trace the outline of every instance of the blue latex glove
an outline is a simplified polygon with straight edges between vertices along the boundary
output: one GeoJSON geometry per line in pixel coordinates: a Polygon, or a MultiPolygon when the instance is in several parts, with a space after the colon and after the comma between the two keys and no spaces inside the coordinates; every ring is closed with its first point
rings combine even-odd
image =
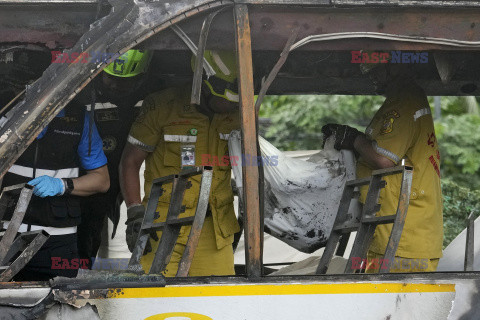
{"type": "Polygon", "coordinates": [[[65,188],[62,179],[58,178],[48,177],[50,176],[43,175],[32,180],[28,182],[28,184],[34,186],[33,194],[43,198],[49,196],[55,196],[63,194],[65,188]]]}

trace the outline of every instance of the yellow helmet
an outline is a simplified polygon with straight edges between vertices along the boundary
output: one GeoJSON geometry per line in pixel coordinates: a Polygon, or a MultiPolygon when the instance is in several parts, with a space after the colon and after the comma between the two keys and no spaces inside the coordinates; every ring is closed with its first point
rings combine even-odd
{"type": "MultiPolygon", "coordinates": [[[[205,50],[204,57],[206,60],[212,67],[215,72],[215,75],[206,80],[203,80],[210,90],[213,95],[220,97],[232,102],[239,102],[237,80],[237,65],[235,52],[231,51],[227,51],[205,50]]],[[[195,58],[193,55],[192,60],[192,68],[194,68],[195,58]]]]}
{"type": "Polygon", "coordinates": [[[140,74],[146,72],[151,59],[153,55],[153,52],[148,50],[132,50],[134,49],[128,51],[119,57],[113,62],[108,65],[104,70],[107,73],[113,76],[122,77],[132,77],[140,74]]]}

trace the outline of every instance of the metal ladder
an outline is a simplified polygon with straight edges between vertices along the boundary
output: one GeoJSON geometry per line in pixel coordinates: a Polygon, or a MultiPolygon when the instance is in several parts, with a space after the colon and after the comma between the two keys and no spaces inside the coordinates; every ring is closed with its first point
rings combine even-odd
{"type": "Polygon", "coordinates": [[[46,232],[42,230],[22,233],[18,236],[16,236],[24,217],[33,193],[33,187],[26,184],[19,184],[4,188],[0,196],[0,221],[2,220],[7,208],[13,206],[13,203],[17,197],[15,208],[10,222],[0,241],[0,282],[10,281],[31,259],[47,240],[49,236],[46,232]]]}
{"type": "Polygon", "coordinates": [[[151,231],[157,231],[162,230],[162,235],[150,269],[148,274],[157,274],[163,271],[166,267],[169,261],[180,232],[181,227],[187,225],[192,225],[185,249],[178,267],[176,277],[187,277],[188,273],[204,222],[207,210],[213,173],[212,167],[188,167],[183,169],[179,174],[166,176],[153,180],[149,199],[139,235],[129,263],[128,269],[135,272],[139,272],[143,269],[140,264],[140,259],[143,253],[151,231]],[[198,174],[202,175],[197,206],[196,211],[194,216],[182,218],[178,218],[179,214],[184,211],[182,204],[185,190],[191,188],[191,182],[187,179],[198,174]],[[164,193],[163,184],[172,182],[172,193],[167,215],[166,222],[154,223],[155,215],[160,196],[164,193]]]}
{"type": "MultiPolygon", "coordinates": [[[[395,167],[373,171],[371,177],[349,181],[346,183],[332,231],[316,271],[317,274],[325,274],[329,264],[334,254],[343,255],[351,232],[357,231],[357,234],[344,273],[354,273],[359,270],[353,270],[352,265],[353,258],[358,259],[364,263],[377,225],[394,223],[384,255],[384,261],[389,262],[393,261],[401,236],[408,208],[412,181],[413,168],[408,166],[398,166],[395,167]],[[380,210],[378,200],[381,189],[385,187],[386,183],[382,178],[385,176],[402,173],[402,180],[399,200],[396,213],[392,215],[377,217],[374,214],[380,210]],[[368,191],[362,211],[359,215],[353,215],[348,213],[351,201],[359,195],[354,188],[368,185],[368,191]]],[[[380,273],[387,273],[391,270],[392,263],[387,263],[386,267],[383,264],[379,270],[380,273]]],[[[363,265],[360,269],[366,267],[363,265]]]]}

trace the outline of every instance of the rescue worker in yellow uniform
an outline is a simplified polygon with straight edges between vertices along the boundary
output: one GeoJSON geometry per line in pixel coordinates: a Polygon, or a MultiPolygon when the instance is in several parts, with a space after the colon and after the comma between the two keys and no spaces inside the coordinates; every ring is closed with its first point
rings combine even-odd
{"type": "MultiPolygon", "coordinates": [[[[153,179],[178,173],[186,166],[199,166],[213,164],[213,178],[206,218],[189,272],[189,276],[234,275],[234,269],[232,243],[234,234],[240,230],[233,208],[233,195],[230,183],[231,177],[231,167],[229,163],[215,161],[228,155],[228,136],[231,131],[239,128],[238,96],[236,87],[237,79],[236,59],[233,52],[219,51],[205,51],[205,57],[217,74],[207,80],[203,80],[201,102],[198,106],[190,105],[191,86],[171,88],[149,95],[144,101],[141,112],[133,124],[122,157],[120,168],[120,182],[128,214],[126,237],[130,252],[135,244],[148,200],[153,179]],[[145,159],[145,196],[142,202],[140,195],[139,169],[145,159]]],[[[167,276],[175,276],[190,230],[190,226],[183,226],[170,261],[163,273],[167,276]]],[[[185,210],[179,218],[195,215],[201,176],[196,176],[191,179],[192,187],[186,190],[183,203],[185,210]]],[[[157,232],[149,241],[141,261],[145,273],[150,269],[162,232],[157,232]]],[[[165,221],[171,196],[171,184],[166,184],[164,193],[159,200],[156,222],[165,221]]]]}
{"type": "MultiPolygon", "coordinates": [[[[391,167],[403,164],[413,166],[413,178],[409,206],[403,231],[396,254],[395,261],[384,261],[383,257],[393,224],[385,224],[377,226],[372,243],[367,254],[366,272],[378,272],[379,268],[385,268],[390,262],[391,272],[426,272],[435,271],[442,253],[443,230],[442,199],[440,180],[440,155],[430,108],[425,93],[414,81],[410,73],[400,66],[385,65],[377,66],[366,66],[372,69],[370,75],[378,90],[384,88],[386,99],[371,121],[364,134],[353,128],[345,125],[329,124],[323,127],[324,139],[331,135],[335,135],[335,149],[351,149],[359,156],[357,164],[357,178],[370,176],[373,170],[391,167]]],[[[401,174],[385,176],[386,186],[381,192],[379,199],[380,209],[376,216],[395,215],[399,198],[401,183],[401,174]]],[[[367,186],[361,190],[360,200],[364,203],[367,191],[367,186]]]]}

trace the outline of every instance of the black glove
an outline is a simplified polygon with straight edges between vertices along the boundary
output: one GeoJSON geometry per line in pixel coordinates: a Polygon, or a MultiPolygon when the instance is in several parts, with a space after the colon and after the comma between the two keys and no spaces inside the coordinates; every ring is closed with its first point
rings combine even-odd
{"type": "Polygon", "coordinates": [[[337,150],[346,149],[355,151],[354,146],[354,142],[357,137],[358,136],[363,134],[356,129],[346,125],[332,124],[328,124],[323,126],[321,130],[323,134],[323,146],[327,138],[334,134],[335,141],[334,142],[334,148],[337,150]]]}
{"type": "MultiPolygon", "coordinates": [[[[127,209],[127,220],[125,224],[127,225],[126,234],[126,241],[130,252],[133,252],[142,224],[145,213],[145,209],[143,205],[139,204],[131,206],[127,209]]],[[[152,251],[152,247],[149,239],[148,238],[143,254],[144,255],[152,251]]],[[[151,231],[150,236],[156,241],[160,240],[159,239],[155,231],[151,231]]]]}
{"type": "Polygon", "coordinates": [[[115,202],[115,204],[112,215],[113,216],[109,217],[113,224],[113,228],[111,238],[112,239],[115,237],[118,225],[120,218],[120,211],[121,205],[123,202],[123,197],[121,192],[120,191],[117,195],[115,202]]]}

